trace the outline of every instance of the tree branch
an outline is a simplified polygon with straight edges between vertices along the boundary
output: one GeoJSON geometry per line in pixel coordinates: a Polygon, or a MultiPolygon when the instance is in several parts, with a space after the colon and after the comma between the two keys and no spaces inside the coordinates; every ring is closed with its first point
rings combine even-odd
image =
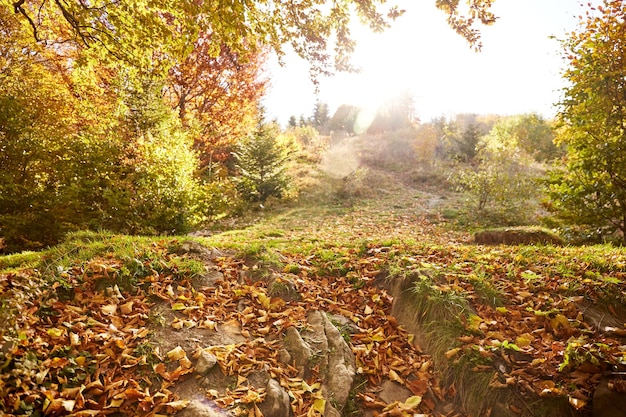
{"type": "Polygon", "coordinates": [[[25,0],[19,0],[13,3],[14,10],[14,13],[20,13],[26,18],[30,25],[33,31],[33,35],[37,43],[38,42],[40,41],[38,34],[37,28],[34,22],[23,7],[22,7],[25,2],[25,0]]]}

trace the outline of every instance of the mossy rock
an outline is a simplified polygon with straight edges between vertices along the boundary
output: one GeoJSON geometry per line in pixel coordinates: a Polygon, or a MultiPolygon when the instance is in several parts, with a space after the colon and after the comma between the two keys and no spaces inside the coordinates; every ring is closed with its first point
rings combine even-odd
{"type": "Polygon", "coordinates": [[[268,295],[271,297],[278,297],[288,302],[291,301],[296,301],[301,299],[301,296],[298,291],[293,278],[289,274],[285,274],[281,275],[275,274],[270,279],[268,283],[268,295]]]}
{"type": "Polygon", "coordinates": [[[563,245],[564,241],[560,236],[547,229],[535,227],[517,227],[515,228],[508,228],[490,229],[477,232],[474,236],[474,243],[485,245],[497,245],[501,244],[508,245],[521,245],[540,244],[563,245]]]}

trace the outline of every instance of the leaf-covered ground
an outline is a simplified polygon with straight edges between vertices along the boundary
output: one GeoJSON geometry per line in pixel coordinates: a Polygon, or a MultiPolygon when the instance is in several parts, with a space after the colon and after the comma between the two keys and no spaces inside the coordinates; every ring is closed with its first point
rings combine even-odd
{"type": "MultiPolygon", "coordinates": [[[[303,379],[295,368],[279,361],[278,349],[287,327],[304,328],[308,311],[316,309],[348,320],[335,322],[357,359],[357,382],[343,415],[431,415],[435,416],[494,415],[503,408],[514,415],[547,415],[544,407],[558,407],[560,415],[591,416],[592,395],[601,378],[622,368],[626,352],[624,317],[626,251],[609,247],[473,246],[467,233],[455,232],[440,214],[446,200],[425,191],[400,189],[381,199],[362,200],[350,205],[317,205],[261,214],[247,227],[194,239],[209,248],[219,248],[206,260],[178,250],[187,238],[141,239],[119,236],[81,234],[44,253],[0,257],[1,336],[0,412],[9,415],[53,416],[128,415],[170,415],[185,408],[188,402],[175,394],[177,385],[198,377],[194,369],[203,350],[212,352],[229,383],[205,391],[206,398],[235,414],[255,416],[266,393],[247,380],[256,370],[265,369],[289,394],[295,416],[320,416],[325,406],[316,372],[303,379]],[[382,383],[392,380],[412,393],[404,400],[385,404],[379,396],[382,383]],[[201,342],[227,325],[241,337],[232,343],[206,346],[201,342]],[[220,274],[210,285],[202,280],[208,269],[220,274]],[[286,298],[277,288],[282,283],[295,293],[286,298]]],[[[613,388],[620,389],[621,381],[612,379],[613,388]]]]}

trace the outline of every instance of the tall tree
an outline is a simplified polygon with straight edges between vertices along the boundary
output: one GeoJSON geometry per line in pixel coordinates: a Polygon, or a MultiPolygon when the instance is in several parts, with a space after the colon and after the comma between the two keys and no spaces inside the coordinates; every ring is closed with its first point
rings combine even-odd
{"type": "Polygon", "coordinates": [[[407,91],[403,91],[402,93],[395,96],[380,105],[378,109],[375,117],[371,124],[366,131],[370,133],[377,133],[387,131],[391,131],[409,127],[413,125],[417,120],[415,113],[413,96],[407,91]]]}
{"type": "Polygon", "coordinates": [[[314,108],[313,113],[311,120],[313,125],[317,130],[321,132],[325,129],[327,124],[330,119],[330,112],[328,104],[324,102],[316,101],[314,108]]]}
{"type": "Polygon", "coordinates": [[[448,120],[444,118],[440,118],[434,121],[435,125],[440,132],[441,138],[440,151],[442,155],[455,160],[459,160],[469,162],[473,161],[478,151],[477,146],[483,136],[487,134],[494,124],[494,120],[488,120],[491,118],[470,113],[457,114],[453,119],[448,120]]]}
{"type": "Polygon", "coordinates": [[[170,70],[165,93],[166,97],[177,111],[184,125],[196,131],[193,145],[200,155],[202,166],[206,167],[213,161],[223,161],[230,156],[233,145],[238,138],[246,135],[255,128],[258,105],[265,91],[266,82],[262,75],[262,67],[265,62],[265,54],[261,51],[253,55],[249,54],[245,56],[226,47],[221,48],[219,56],[211,55],[211,34],[204,32],[198,38],[191,53],[179,64],[174,65],[170,70]]]}
{"type": "Polygon", "coordinates": [[[350,134],[354,133],[354,125],[359,112],[359,110],[356,106],[343,104],[339,106],[331,118],[329,122],[329,129],[333,131],[343,131],[350,134]]]}
{"type": "Polygon", "coordinates": [[[562,125],[556,140],[567,147],[565,168],[554,173],[551,186],[552,206],[563,219],[601,231],[605,235],[619,233],[626,245],[626,25],[626,6],[622,1],[605,0],[596,8],[591,8],[581,20],[579,26],[563,43],[567,67],[563,75],[568,82],[561,105],[560,117],[562,125]]]}

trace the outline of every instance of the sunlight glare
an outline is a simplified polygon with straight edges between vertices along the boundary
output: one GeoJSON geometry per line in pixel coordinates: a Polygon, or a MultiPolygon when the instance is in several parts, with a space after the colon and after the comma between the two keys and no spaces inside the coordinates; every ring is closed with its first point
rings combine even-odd
{"type": "Polygon", "coordinates": [[[340,74],[328,82],[333,84],[329,91],[333,91],[331,103],[335,105],[346,104],[360,108],[353,131],[357,134],[364,133],[371,125],[381,107],[406,93],[409,88],[410,75],[389,56],[382,56],[378,53],[365,56],[368,62],[363,62],[362,69],[358,74],[340,74]]]}

